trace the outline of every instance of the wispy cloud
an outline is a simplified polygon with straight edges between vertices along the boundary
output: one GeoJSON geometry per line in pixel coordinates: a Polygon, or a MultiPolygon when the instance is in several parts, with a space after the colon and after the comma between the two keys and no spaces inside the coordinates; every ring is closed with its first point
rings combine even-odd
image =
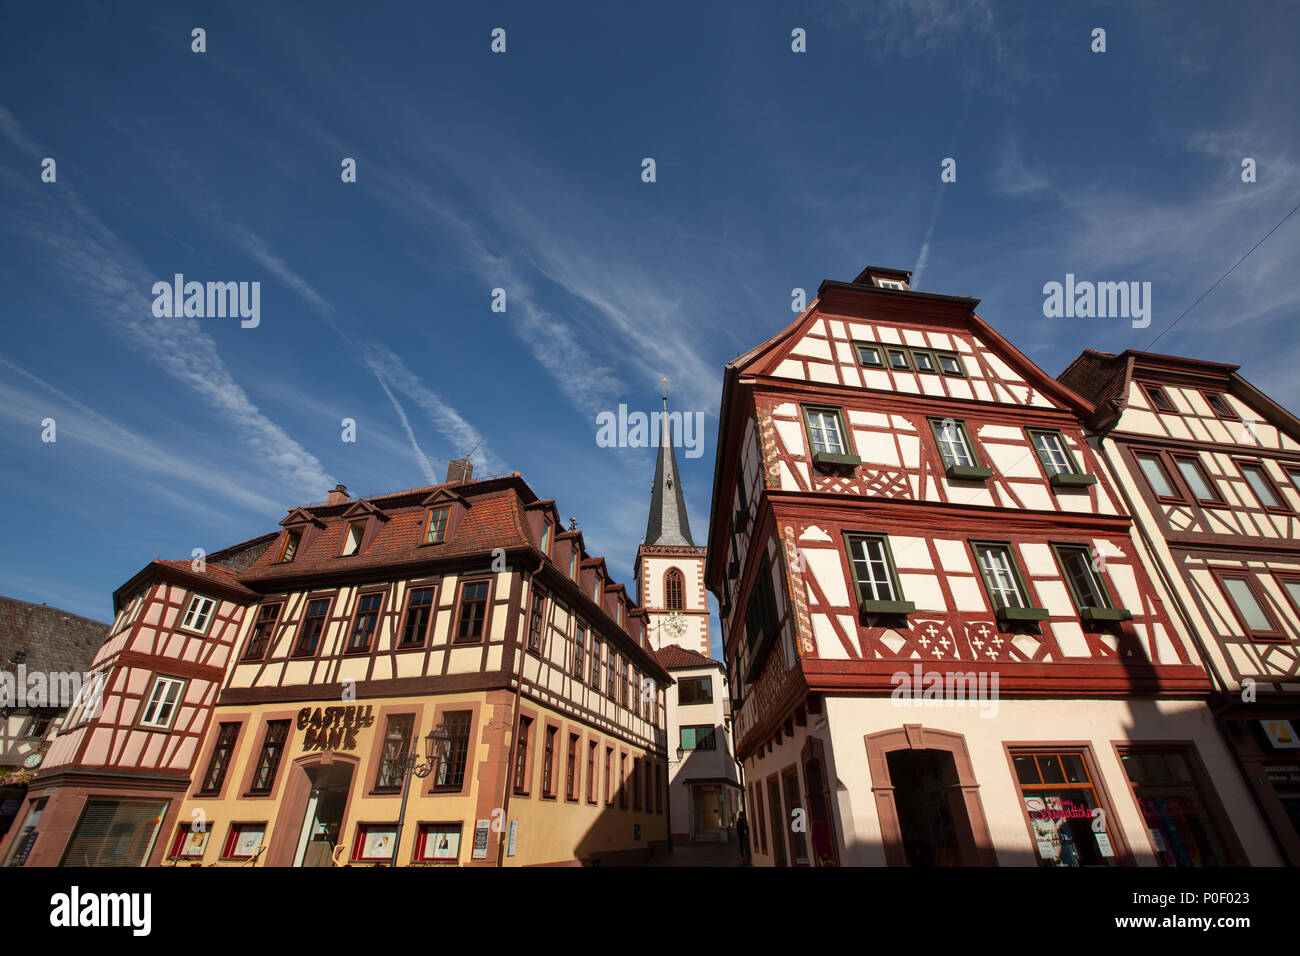
{"type": "MultiPolygon", "coordinates": [[[[45,247],[60,266],[61,274],[76,286],[98,314],[109,319],[114,329],[164,371],[204,399],[236,428],[258,459],[298,493],[316,494],[334,482],[318,460],[256,407],[225,366],[211,337],[190,317],[155,318],[148,291],[157,277],[129,246],[104,225],[67,182],[60,182],[56,188],[25,193],[32,207],[9,218],[9,227],[33,244],[45,247]]],[[[0,105],[0,135],[37,162],[42,153],[10,111],[0,105]]]]}

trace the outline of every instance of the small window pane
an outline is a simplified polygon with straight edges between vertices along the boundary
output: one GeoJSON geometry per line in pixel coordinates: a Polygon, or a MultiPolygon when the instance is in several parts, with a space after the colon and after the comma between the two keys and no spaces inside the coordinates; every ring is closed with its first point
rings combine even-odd
{"type": "Polygon", "coordinates": [[[1042,755],[1038,760],[1044,783],[1065,783],[1065,778],[1060,759],[1054,755],[1042,755]]]}
{"type": "Polygon", "coordinates": [[[862,366],[883,367],[884,363],[881,350],[878,346],[870,345],[872,346],[858,346],[857,351],[859,361],[862,366]]]}
{"type": "Polygon", "coordinates": [[[910,364],[906,351],[899,349],[889,349],[887,352],[889,359],[889,363],[892,368],[900,370],[910,370],[910,364]]]}
{"type": "Polygon", "coordinates": [[[1263,505],[1270,508],[1277,508],[1282,506],[1268,481],[1259,467],[1250,465],[1242,465],[1241,470],[1252,490],[1263,505]]]}
{"type": "Polygon", "coordinates": [[[1153,490],[1158,497],[1177,497],[1166,476],[1163,468],[1158,459],[1150,456],[1138,456],[1139,465],[1153,490]]]}
{"type": "Polygon", "coordinates": [[[1035,447],[1047,473],[1051,475],[1071,473],[1073,469],[1060,435],[1052,433],[1036,433],[1033,437],[1035,447]]]}
{"type": "Polygon", "coordinates": [[[1033,757],[1029,755],[1016,755],[1013,759],[1016,772],[1021,784],[1039,784],[1041,780],[1036,763],[1033,757]]]}
{"type": "Polygon", "coordinates": [[[1215,495],[1210,488],[1196,463],[1190,460],[1178,459],[1177,465],[1182,476],[1195,497],[1199,500],[1217,500],[1215,495]]]}
{"type": "Polygon", "coordinates": [[[844,454],[845,450],[840,429],[838,414],[832,411],[810,409],[807,413],[808,429],[814,453],[844,454]]]}
{"type": "Polygon", "coordinates": [[[939,353],[937,357],[942,371],[946,374],[953,375],[963,375],[964,371],[958,356],[950,354],[939,353]]]}
{"type": "Polygon", "coordinates": [[[1243,578],[1225,578],[1224,584],[1250,631],[1273,631],[1272,622],[1257,601],[1253,590],[1243,578]]]}

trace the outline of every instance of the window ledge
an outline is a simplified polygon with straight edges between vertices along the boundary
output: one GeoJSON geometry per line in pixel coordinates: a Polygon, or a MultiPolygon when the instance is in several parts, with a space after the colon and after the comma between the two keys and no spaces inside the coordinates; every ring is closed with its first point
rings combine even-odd
{"type": "Polygon", "coordinates": [[[908,601],[861,600],[858,605],[861,612],[871,614],[903,615],[915,612],[916,607],[914,602],[908,601]]]}
{"type": "Polygon", "coordinates": [[[1050,615],[1049,611],[1041,608],[1027,607],[998,607],[995,614],[999,619],[1007,621],[1039,621],[1048,619],[1050,615]]]}
{"type": "Polygon", "coordinates": [[[1097,483],[1097,476],[1090,474],[1068,473],[1059,473],[1051,476],[1049,480],[1051,485],[1055,487],[1076,488],[1089,486],[1097,483]]]}
{"type": "Polygon", "coordinates": [[[1084,621],[1095,622],[1119,622],[1132,620],[1132,613],[1126,608],[1108,608],[1086,607],[1080,610],[1080,616],[1084,621]]]}
{"type": "Polygon", "coordinates": [[[993,469],[983,466],[949,465],[946,469],[946,476],[951,479],[960,480],[974,480],[983,481],[994,476],[993,469]]]}
{"type": "Polygon", "coordinates": [[[824,452],[818,452],[813,455],[813,463],[815,467],[822,468],[832,467],[837,468],[854,468],[861,464],[861,459],[855,455],[824,452]]]}

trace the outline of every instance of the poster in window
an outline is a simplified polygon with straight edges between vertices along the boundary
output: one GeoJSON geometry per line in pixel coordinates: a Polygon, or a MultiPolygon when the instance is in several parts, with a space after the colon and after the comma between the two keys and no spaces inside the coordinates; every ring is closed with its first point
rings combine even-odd
{"type": "Polygon", "coordinates": [[[188,858],[202,857],[205,851],[209,836],[209,831],[205,829],[196,832],[187,830],[184,835],[177,852],[177,856],[188,858]]]}
{"type": "Polygon", "coordinates": [[[365,832],[361,856],[365,859],[388,859],[392,857],[396,836],[396,828],[372,828],[365,832]]]}
{"type": "Polygon", "coordinates": [[[447,861],[454,862],[458,860],[461,831],[460,827],[456,825],[429,826],[425,830],[422,854],[422,859],[430,861],[447,861]]]}
{"type": "Polygon", "coordinates": [[[244,858],[253,856],[258,846],[262,844],[265,830],[260,827],[255,828],[242,828],[237,835],[232,856],[244,858]]]}

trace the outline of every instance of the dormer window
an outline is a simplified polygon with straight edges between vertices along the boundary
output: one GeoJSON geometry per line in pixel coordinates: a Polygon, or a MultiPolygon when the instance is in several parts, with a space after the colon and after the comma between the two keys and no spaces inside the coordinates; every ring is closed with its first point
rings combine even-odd
{"type": "Polygon", "coordinates": [[[544,525],[541,547],[542,552],[549,557],[550,552],[551,526],[547,521],[544,525]]]}
{"type": "Polygon", "coordinates": [[[292,562],[298,550],[302,537],[303,532],[300,528],[286,531],[279,555],[277,558],[277,563],[287,563],[292,562]]]}
{"type": "Polygon", "coordinates": [[[1156,410],[1166,412],[1175,412],[1176,408],[1163,388],[1156,386],[1142,385],[1143,388],[1151,404],[1156,410]]]}
{"type": "Polygon", "coordinates": [[[445,540],[449,519],[450,507],[441,507],[430,510],[427,520],[424,544],[436,544],[441,543],[445,540]]]}
{"type": "Polygon", "coordinates": [[[367,523],[366,519],[349,523],[343,541],[340,556],[347,556],[354,555],[360,552],[366,529],[367,523]]]}
{"type": "Polygon", "coordinates": [[[602,592],[601,582],[599,576],[596,577],[593,589],[592,598],[595,603],[599,604],[601,600],[601,590],[602,592]]]}
{"type": "Polygon", "coordinates": [[[571,552],[569,567],[569,574],[571,579],[576,580],[577,575],[578,555],[577,549],[575,547],[571,552]]]}

